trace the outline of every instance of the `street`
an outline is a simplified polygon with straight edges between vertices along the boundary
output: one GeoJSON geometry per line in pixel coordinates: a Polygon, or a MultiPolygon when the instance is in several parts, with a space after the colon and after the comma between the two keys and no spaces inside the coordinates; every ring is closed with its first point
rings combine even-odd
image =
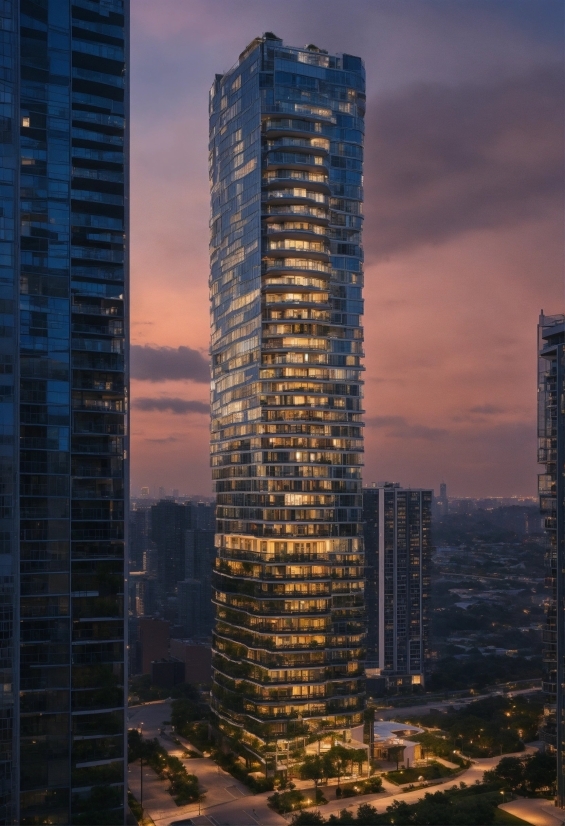
{"type": "MultiPolygon", "coordinates": [[[[167,785],[148,767],[143,768],[143,805],[157,826],[171,826],[190,818],[196,826],[282,826],[289,821],[269,809],[267,800],[272,792],[253,795],[245,786],[223,770],[208,757],[183,759],[182,751],[169,736],[160,734],[159,730],[170,717],[171,701],[158,701],[129,709],[129,727],[143,727],[143,736],[147,738],[157,737],[160,743],[172,754],[181,758],[188,772],[197,775],[206,796],[200,807],[196,803],[178,807],[167,791],[167,785]]],[[[333,800],[318,809],[326,817],[345,808],[355,812],[360,804],[369,803],[382,812],[397,799],[413,804],[429,792],[442,791],[462,782],[470,785],[482,780],[484,772],[496,766],[501,756],[475,760],[472,765],[458,776],[430,786],[404,793],[388,781],[384,781],[384,792],[356,797],[347,801],[333,800]]],[[[562,821],[545,810],[551,805],[546,801],[527,801],[525,807],[522,801],[514,801],[503,808],[537,826],[559,826],[562,821]]],[[[141,786],[139,761],[129,766],[129,788],[140,803],[141,786]]],[[[529,747],[520,756],[534,752],[535,748],[529,747]]]]}
{"type": "Polygon", "coordinates": [[[480,700],[495,696],[505,696],[509,698],[516,696],[536,693],[542,689],[525,688],[505,693],[501,690],[494,690],[487,694],[478,695],[464,698],[456,697],[440,700],[431,701],[428,703],[406,707],[392,707],[375,710],[375,720],[387,720],[394,719],[403,720],[407,717],[420,714],[435,709],[442,710],[446,710],[451,707],[458,708],[480,700]]]}
{"type": "MultiPolygon", "coordinates": [[[[185,806],[177,806],[167,790],[168,784],[159,778],[149,766],[143,766],[143,808],[151,817],[157,826],[169,826],[175,822],[190,819],[203,826],[207,824],[233,824],[239,826],[255,826],[259,823],[266,826],[279,826],[287,822],[269,808],[266,801],[268,796],[253,796],[247,787],[222,769],[210,758],[184,758],[182,748],[175,744],[171,737],[160,733],[164,722],[170,719],[171,701],[158,701],[130,708],[128,714],[128,728],[141,728],[145,739],[157,738],[161,745],[172,755],[180,758],[188,773],[196,775],[205,794],[205,799],[200,805],[192,803],[185,806]],[[204,813],[213,816],[213,820],[203,817],[204,813]]],[[[141,804],[141,764],[137,761],[129,765],[128,786],[135,797],[141,804]]],[[[192,750],[198,751],[185,740],[183,744],[192,750]]]]}

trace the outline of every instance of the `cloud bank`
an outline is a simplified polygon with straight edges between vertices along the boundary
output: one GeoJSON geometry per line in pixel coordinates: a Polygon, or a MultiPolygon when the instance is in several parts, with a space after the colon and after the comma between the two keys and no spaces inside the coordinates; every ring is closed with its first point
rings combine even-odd
{"type": "Polygon", "coordinates": [[[154,382],[161,382],[169,380],[190,380],[200,383],[210,383],[210,369],[208,360],[202,355],[201,351],[184,346],[179,346],[178,348],[147,345],[131,345],[131,364],[132,378],[142,380],[154,382]]]}
{"type": "Polygon", "coordinates": [[[395,438],[410,439],[421,439],[429,441],[435,441],[444,437],[449,432],[441,428],[436,428],[423,425],[408,423],[404,417],[400,416],[374,416],[366,419],[366,423],[367,427],[386,429],[388,436],[395,438]]]}
{"type": "Polygon", "coordinates": [[[564,81],[562,65],[547,65],[511,78],[485,83],[463,83],[456,86],[438,83],[414,85],[373,101],[368,110],[366,153],[366,231],[364,240],[369,263],[426,244],[442,243],[470,230],[498,229],[544,215],[550,209],[562,209],[564,184],[563,134],[564,116],[563,97],[564,81]]]}
{"type": "Polygon", "coordinates": [[[184,415],[190,413],[209,414],[210,410],[209,404],[195,400],[187,400],[171,397],[142,397],[133,401],[133,407],[146,412],[148,411],[171,412],[178,415],[184,415]]]}

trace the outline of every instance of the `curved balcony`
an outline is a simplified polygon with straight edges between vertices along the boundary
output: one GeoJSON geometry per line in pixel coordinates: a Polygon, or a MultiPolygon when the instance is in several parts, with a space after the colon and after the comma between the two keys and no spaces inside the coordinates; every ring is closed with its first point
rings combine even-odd
{"type": "MultiPolygon", "coordinates": [[[[282,202],[266,203],[263,208],[262,219],[264,226],[268,226],[271,222],[286,219],[307,218],[319,221],[319,225],[325,228],[329,223],[329,217],[328,210],[322,206],[314,206],[309,203],[291,203],[286,200],[282,202]]],[[[267,194],[263,192],[263,197],[267,194]]]]}
{"type": "MultiPolygon", "coordinates": [[[[314,204],[326,207],[329,207],[329,196],[323,193],[329,191],[329,187],[322,185],[325,191],[317,191],[314,185],[308,185],[308,190],[304,185],[300,186],[279,188],[282,181],[278,181],[279,189],[264,189],[261,197],[263,202],[270,206],[272,203],[305,204],[314,204]]],[[[285,182],[290,184],[290,180],[285,182]]]]}
{"type": "Polygon", "coordinates": [[[285,278],[281,276],[273,277],[262,277],[262,295],[265,305],[278,304],[307,305],[306,310],[310,305],[317,307],[322,304],[326,306],[322,307],[325,311],[329,301],[329,288],[326,282],[295,274],[289,275],[285,278]]]}
{"type": "Polygon", "coordinates": [[[298,608],[290,608],[284,604],[288,600],[280,599],[281,605],[272,605],[258,602],[257,597],[253,598],[259,603],[254,607],[250,605],[244,606],[234,603],[229,600],[226,602],[212,598],[212,602],[220,609],[224,607],[232,611],[236,611],[245,614],[249,617],[258,617],[274,619],[288,619],[290,613],[292,613],[292,617],[307,618],[314,616],[319,618],[325,616],[329,617],[332,613],[332,609],[328,599],[328,604],[322,607],[310,607],[302,606],[298,608]]]}
{"type": "MultiPolygon", "coordinates": [[[[249,629],[232,625],[221,619],[215,631],[215,637],[228,643],[239,643],[254,651],[263,651],[281,655],[295,651],[302,652],[318,652],[326,650],[327,646],[326,640],[327,634],[323,632],[299,632],[295,631],[283,632],[253,631],[249,629]],[[316,635],[318,640],[312,639],[301,642],[296,638],[303,638],[316,635]],[[229,631],[221,629],[222,625],[229,625],[229,631]]],[[[273,668],[281,668],[286,666],[286,660],[277,658],[276,664],[273,664],[273,668]]],[[[350,647],[344,644],[343,648],[350,647]]]]}
{"type": "Polygon", "coordinates": [[[314,274],[317,276],[324,276],[328,278],[331,276],[331,267],[328,260],[329,256],[323,253],[311,259],[306,255],[310,256],[308,251],[297,251],[301,257],[294,257],[291,250],[280,250],[280,257],[271,256],[262,258],[262,275],[273,275],[279,273],[283,275],[291,273],[297,273],[314,274]]]}
{"type": "MultiPolygon", "coordinates": [[[[291,342],[280,337],[264,339],[264,348],[269,351],[278,350],[285,352],[292,351],[311,353],[327,352],[327,344],[325,339],[315,340],[299,337],[293,338],[291,342]]],[[[327,438],[322,443],[319,436],[290,437],[282,443],[279,437],[267,437],[261,440],[260,449],[265,450],[273,450],[289,448],[317,449],[331,449],[335,445],[327,438]],[[317,440],[312,443],[312,439],[317,440]]],[[[278,383],[283,383],[285,393],[289,388],[289,382],[291,382],[293,391],[306,392],[303,384],[308,383],[308,393],[310,389],[310,383],[313,379],[319,381],[327,381],[326,377],[295,375],[281,378],[278,383]]]]}
{"type": "Polygon", "coordinates": [[[285,167],[284,169],[274,169],[264,174],[262,178],[262,186],[263,190],[271,191],[274,188],[278,188],[290,186],[301,187],[308,187],[309,190],[329,195],[331,192],[327,173],[323,174],[319,172],[310,172],[298,169],[289,169],[285,167]]]}
{"type": "Polygon", "coordinates": [[[314,136],[322,136],[324,124],[322,120],[312,120],[297,114],[293,117],[282,117],[276,118],[271,116],[263,120],[262,127],[263,134],[268,138],[300,136],[307,134],[314,136]]]}
{"type": "MultiPolygon", "coordinates": [[[[239,619],[217,616],[217,622],[229,624],[237,627],[240,633],[249,633],[253,640],[255,635],[260,636],[255,642],[260,645],[263,635],[278,636],[285,635],[298,636],[325,635],[331,632],[331,618],[329,614],[321,618],[316,618],[316,622],[325,621],[321,627],[314,627],[311,623],[307,623],[303,626],[298,626],[298,620],[284,620],[285,625],[278,626],[275,619],[265,618],[262,622],[260,617],[250,617],[239,619]]],[[[303,620],[309,618],[304,616],[303,620]]]]}
{"type": "Polygon", "coordinates": [[[326,157],[329,153],[331,144],[329,139],[315,135],[307,138],[303,137],[293,137],[286,135],[277,138],[268,140],[267,145],[267,152],[284,151],[313,152],[322,154],[326,157]]]}
{"type": "Polygon", "coordinates": [[[257,574],[253,573],[234,573],[221,567],[219,571],[223,576],[227,576],[235,580],[247,582],[273,582],[290,580],[294,580],[321,583],[328,583],[328,588],[332,578],[328,570],[319,573],[313,574],[281,572],[267,568],[257,574]]]}
{"type": "Polygon", "coordinates": [[[328,284],[320,279],[306,277],[294,274],[285,276],[267,277],[263,276],[262,285],[264,292],[272,296],[278,293],[286,294],[290,288],[297,294],[307,295],[315,291],[320,295],[327,295],[329,301],[328,284]]]}
{"type": "Polygon", "coordinates": [[[329,253],[329,245],[330,241],[327,235],[327,230],[324,225],[316,224],[309,221],[290,220],[286,220],[275,223],[266,223],[263,230],[268,242],[272,239],[286,239],[316,241],[322,239],[329,253]]]}
{"type": "Polygon", "coordinates": [[[329,125],[335,124],[335,119],[326,97],[312,92],[308,92],[308,98],[292,101],[280,100],[273,104],[264,106],[263,111],[266,116],[286,115],[294,119],[307,120],[314,122],[325,122],[329,125]]]}
{"type": "Polygon", "coordinates": [[[317,151],[311,147],[307,149],[306,147],[289,147],[288,150],[280,149],[271,149],[267,150],[264,167],[267,170],[277,169],[281,168],[316,173],[323,172],[326,176],[329,174],[326,163],[327,161],[327,154],[326,150],[321,150],[317,151]]]}
{"type": "Polygon", "coordinates": [[[221,548],[221,557],[217,558],[220,562],[224,559],[229,559],[253,562],[264,564],[276,564],[285,563],[292,564],[306,562],[310,562],[318,564],[332,562],[332,556],[324,552],[319,553],[297,552],[292,551],[266,554],[260,551],[256,551],[232,548],[221,548]]]}
{"type": "MultiPolygon", "coordinates": [[[[274,239],[269,238],[264,245],[264,254],[269,257],[277,259],[285,259],[290,256],[305,256],[312,261],[320,261],[328,265],[329,272],[330,257],[329,244],[323,239],[315,238],[315,235],[313,240],[297,238],[290,238],[286,237],[274,239]]],[[[312,269],[309,265],[307,269],[312,269]]]]}

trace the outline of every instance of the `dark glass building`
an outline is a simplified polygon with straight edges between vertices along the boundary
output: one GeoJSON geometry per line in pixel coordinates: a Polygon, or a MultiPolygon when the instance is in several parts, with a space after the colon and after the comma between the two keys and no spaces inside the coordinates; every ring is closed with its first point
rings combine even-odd
{"type": "Polygon", "coordinates": [[[151,507],[151,520],[150,537],[156,547],[157,565],[157,578],[160,599],[162,603],[176,592],[177,583],[185,578],[186,556],[186,531],[191,529],[193,520],[192,508],[190,504],[179,504],[172,500],[162,500],[151,507]]]}
{"type": "Polygon", "coordinates": [[[565,352],[565,315],[546,316],[542,313],[539,320],[538,335],[538,461],[545,466],[538,478],[540,506],[547,543],[546,554],[546,577],[551,589],[544,632],[544,681],[545,705],[541,737],[556,754],[557,782],[557,803],[562,809],[565,805],[565,721],[564,717],[565,651],[565,352]]]}
{"type": "Polygon", "coordinates": [[[125,731],[124,502],[127,497],[126,424],[127,384],[127,2],[111,0],[2,0],[0,7],[2,58],[0,69],[0,438],[0,582],[2,611],[0,669],[0,823],[37,824],[94,823],[103,809],[105,823],[124,823],[125,771],[125,731]]]}
{"type": "Polygon", "coordinates": [[[129,569],[132,571],[140,571],[144,569],[144,557],[151,546],[150,533],[150,511],[149,507],[140,507],[137,502],[130,511],[129,518],[129,569]]]}
{"type": "Polygon", "coordinates": [[[361,479],[362,445],[361,359],[362,355],[362,171],[366,76],[361,59],[347,54],[331,55],[315,46],[293,49],[269,32],[251,42],[228,73],[216,76],[210,99],[212,370],[212,464],[217,496],[217,555],[214,587],[215,613],[213,706],[219,728],[238,738],[267,772],[287,769],[289,757],[311,735],[349,737],[350,729],[361,722],[363,711],[364,602],[361,479]]]}
{"type": "MultiPolygon", "coordinates": [[[[195,528],[186,532],[185,580],[178,583],[178,623],[182,628],[183,635],[188,638],[211,638],[214,620],[211,579],[215,561],[214,530],[195,528]]],[[[194,508],[193,515],[205,516],[204,508],[199,508],[199,513],[194,508]]]]}
{"type": "Polygon", "coordinates": [[[368,622],[367,643],[367,677],[384,677],[386,687],[393,689],[424,684],[429,642],[429,614],[431,541],[432,490],[404,489],[397,484],[385,484],[363,489],[364,536],[366,567],[366,597],[368,622]]]}

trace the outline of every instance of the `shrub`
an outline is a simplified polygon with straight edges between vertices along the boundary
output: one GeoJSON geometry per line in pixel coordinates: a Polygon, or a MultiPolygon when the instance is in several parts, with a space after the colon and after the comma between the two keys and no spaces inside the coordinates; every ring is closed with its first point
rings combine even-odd
{"type": "Polygon", "coordinates": [[[233,753],[226,754],[216,749],[212,754],[212,759],[226,771],[246,785],[256,794],[274,790],[274,778],[254,778],[249,772],[237,759],[233,753]]]}
{"type": "Polygon", "coordinates": [[[382,791],[383,784],[380,776],[373,776],[363,781],[363,789],[362,794],[378,793],[378,792],[382,791]]]}
{"type": "Polygon", "coordinates": [[[298,790],[291,790],[282,792],[276,792],[268,798],[269,806],[275,811],[280,814],[286,814],[303,807],[305,804],[306,799],[303,793],[298,790]]]}
{"type": "Polygon", "coordinates": [[[409,783],[415,783],[421,776],[426,780],[432,780],[453,775],[455,770],[450,769],[437,762],[432,762],[426,766],[418,768],[411,767],[397,771],[392,771],[385,774],[385,777],[392,782],[399,785],[409,783]]]}
{"type": "Polygon", "coordinates": [[[293,826],[320,826],[326,822],[320,812],[312,811],[303,811],[294,816],[292,822],[293,826]]]}
{"type": "Polygon", "coordinates": [[[365,780],[354,783],[350,783],[342,786],[338,795],[338,789],[336,789],[336,796],[341,796],[345,798],[374,793],[382,792],[382,780],[379,776],[374,776],[365,780]]]}
{"type": "Polygon", "coordinates": [[[485,773],[485,781],[494,783],[500,788],[526,796],[535,797],[542,793],[550,793],[553,789],[556,779],[556,759],[554,755],[538,752],[525,758],[506,757],[501,759],[494,769],[485,773]]]}
{"type": "Polygon", "coordinates": [[[136,730],[128,730],[128,761],[131,762],[142,757],[162,779],[168,779],[170,783],[168,790],[178,806],[204,799],[201,794],[197,777],[188,773],[179,758],[169,755],[156,738],[152,740],[144,740],[136,730]]]}

